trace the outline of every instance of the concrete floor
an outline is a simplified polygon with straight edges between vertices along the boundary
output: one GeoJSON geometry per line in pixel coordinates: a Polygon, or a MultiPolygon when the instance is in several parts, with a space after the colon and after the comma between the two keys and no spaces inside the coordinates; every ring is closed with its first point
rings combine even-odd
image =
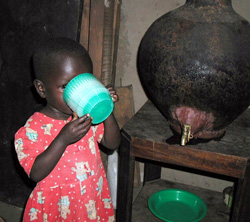
{"type": "MultiPolygon", "coordinates": [[[[4,219],[5,222],[21,222],[22,218],[23,209],[22,208],[11,205],[1,202],[0,203],[0,217],[4,219]]],[[[0,220],[1,222],[1,218],[0,220]]]]}

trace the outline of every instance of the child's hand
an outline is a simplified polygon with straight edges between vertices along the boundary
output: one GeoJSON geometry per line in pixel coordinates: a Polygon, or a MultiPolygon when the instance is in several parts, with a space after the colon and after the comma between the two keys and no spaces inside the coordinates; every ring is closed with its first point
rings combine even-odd
{"type": "Polygon", "coordinates": [[[117,95],[115,90],[111,85],[107,85],[106,87],[109,91],[111,96],[114,103],[118,101],[119,99],[118,95],[117,95]]]}
{"type": "Polygon", "coordinates": [[[89,118],[89,114],[87,114],[80,118],[78,118],[76,114],[73,114],[73,119],[67,124],[63,127],[58,136],[65,144],[69,145],[74,143],[78,141],[83,137],[84,137],[89,130],[91,126],[92,122],[92,118],[89,118]]]}

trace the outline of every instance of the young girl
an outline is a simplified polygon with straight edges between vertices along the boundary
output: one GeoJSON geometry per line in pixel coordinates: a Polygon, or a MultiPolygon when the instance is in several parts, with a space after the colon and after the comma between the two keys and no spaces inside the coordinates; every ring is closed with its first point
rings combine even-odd
{"type": "MultiPolygon", "coordinates": [[[[111,200],[107,181],[97,142],[110,149],[115,149],[119,146],[120,140],[120,131],[117,123],[112,113],[102,124],[92,126],[92,118],[88,114],[80,118],[75,117],[70,109],[63,100],[63,96],[64,88],[71,79],[82,73],[92,73],[92,62],[86,50],[80,45],[74,41],[66,38],[57,38],[49,40],[41,45],[35,52],[33,58],[33,62],[36,78],[34,82],[35,87],[39,95],[46,100],[46,106],[39,112],[35,112],[27,121],[24,127],[20,128],[15,135],[15,148],[21,165],[32,180],[38,183],[29,198],[25,209],[23,221],[46,221],[50,222],[61,221],[94,221],[99,221],[110,222],[115,221],[114,211],[111,200]]],[[[115,103],[118,99],[115,90],[111,87],[108,88],[115,103]]]]}

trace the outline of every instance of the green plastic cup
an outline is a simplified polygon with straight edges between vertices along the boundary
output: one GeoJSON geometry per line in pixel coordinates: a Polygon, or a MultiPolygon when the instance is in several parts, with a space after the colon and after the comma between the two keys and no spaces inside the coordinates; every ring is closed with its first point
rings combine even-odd
{"type": "Polygon", "coordinates": [[[67,85],[64,91],[63,98],[66,104],[80,117],[85,116],[83,115],[89,114],[93,119],[93,124],[97,124],[102,122],[112,113],[114,106],[110,93],[105,87],[93,74],[89,73],[84,73],[79,75],[78,75],[71,80],[67,85]]]}

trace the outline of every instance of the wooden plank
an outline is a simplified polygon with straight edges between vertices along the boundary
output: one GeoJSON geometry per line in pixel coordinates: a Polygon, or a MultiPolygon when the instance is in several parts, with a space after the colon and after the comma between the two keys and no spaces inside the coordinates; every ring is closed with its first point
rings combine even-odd
{"type": "Polygon", "coordinates": [[[113,43],[112,45],[113,38],[113,34],[114,10],[114,1],[105,1],[104,6],[104,28],[103,33],[104,31],[103,44],[103,58],[102,69],[101,82],[105,85],[111,84],[113,79],[112,72],[112,49],[113,43]]]}
{"type": "Polygon", "coordinates": [[[244,179],[239,179],[236,185],[237,189],[234,196],[233,205],[232,216],[231,221],[234,222],[234,221],[241,222],[249,221],[250,215],[249,207],[250,205],[250,186],[249,188],[250,180],[250,161],[247,165],[247,168],[245,172],[245,176],[244,179]]]}
{"type": "Polygon", "coordinates": [[[90,20],[90,24],[89,45],[89,53],[92,59],[93,63],[93,73],[97,78],[97,79],[101,80],[102,65],[103,49],[103,38],[104,18],[104,1],[102,0],[93,0],[91,1],[90,20]]]}
{"type": "Polygon", "coordinates": [[[117,59],[118,45],[119,34],[120,22],[120,11],[122,0],[115,0],[114,11],[113,31],[113,38],[112,45],[113,43],[112,50],[113,48],[112,53],[112,76],[113,76],[111,84],[114,85],[115,83],[116,63],[117,59]]]}
{"type": "Polygon", "coordinates": [[[115,70],[117,56],[118,38],[119,27],[120,19],[119,21],[120,15],[120,6],[121,2],[119,0],[116,0],[112,1],[105,1],[104,8],[104,15],[103,46],[103,53],[102,70],[101,81],[104,85],[108,85],[109,84],[114,86],[115,84],[116,68],[115,70]]]}
{"type": "Polygon", "coordinates": [[[81,25],[80,38],[79,43],[84,46],[86,50],[89,50],[89,40],[90,22],[90,0],[84,0],[83,9],[81,25]]]}
{"type": "Polygon", "coordinates": [[[128,138],[126,138],[126,136],[122,134],[122,138],[121,145],[119,151],[119,165],[118,170],[119,168],[118,179],[117,200],[116,220],[120,222],[131,222],[132,207],[133,193],[134,168],[135,164],[135,158],[131,156],[130,151],[130,142],[128,138]]]}
{"type": "Polygon", "coordinates": [[[201,150],[195,148],[179,146],[170,145],[165,143],[156,143],[152,141],[147,141],[143,139],[136,138],[132,138],[132,142],[131,147],[132,148],[131,152],[133,156],[147,159],[162,162],[183,166],[206,171],[220,174],[237,178],[243,178],[244,176],[247,163],[248,159],[236,156],[232,156],[219,153],[201,150]]]}
{"type": "Polygon", "coordinates": [[[134,175],[134,179],[133,184],[135,188],[139,187],[141,184],[140,168],[140,166],[139,164],[141,164],[137,161],[135,161],[135,166],[134,175]]]}
{"type": "Polygon", "coordinates": [[[134,113],[134,106],[133,93],[133,89],[132,85],[128,85],[130,86],[116,87],[116,92],[119,97],[119,101],[115,104],[114,110],[114,114],[118,123],[120,128],[122,128],[125,124],[128,121],[133,117],[134,113]]]}

